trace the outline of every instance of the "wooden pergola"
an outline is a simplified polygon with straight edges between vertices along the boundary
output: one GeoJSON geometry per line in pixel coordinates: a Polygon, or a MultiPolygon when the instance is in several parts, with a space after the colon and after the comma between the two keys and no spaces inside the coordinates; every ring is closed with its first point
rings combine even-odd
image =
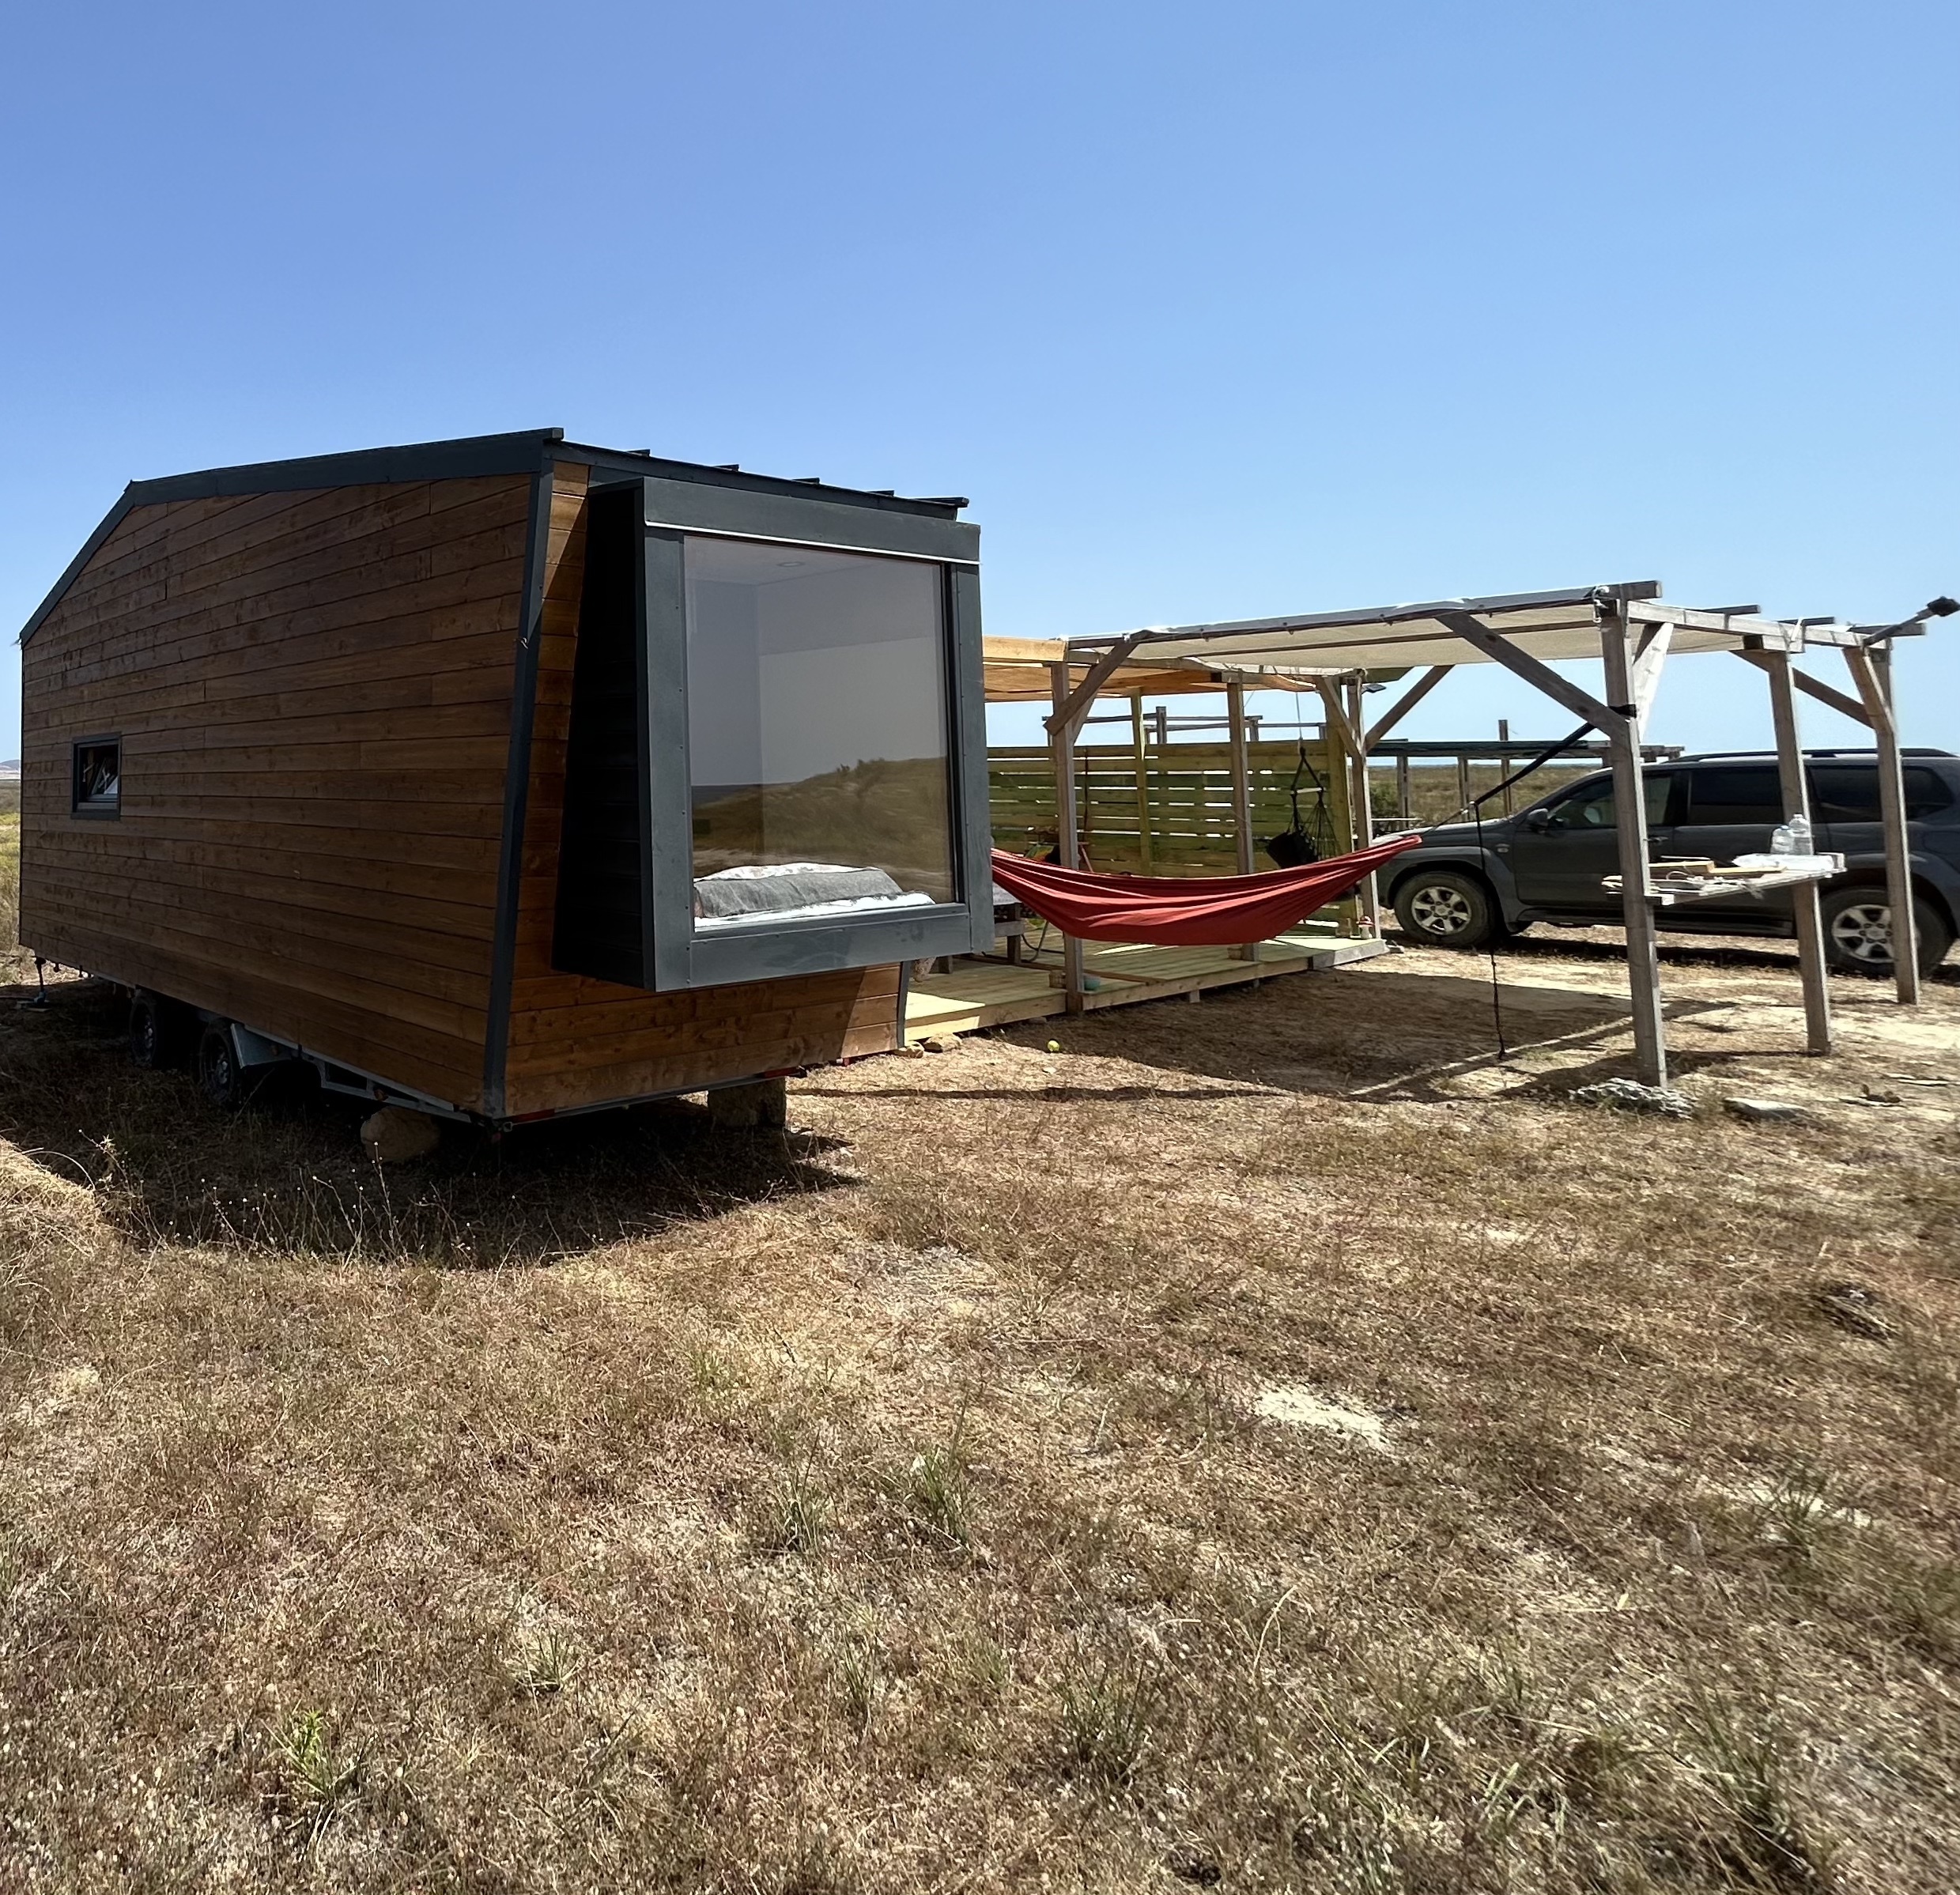
{"type": "MultiPolygon", "coordinates": [[[[1643,1082],[1664,1086],[1667,1073],[1643,783],[1642,730],[1668,657],[1728,651],[1768,675],[1782,795],[1788,813],[1809,815],[1809,795],[1797,725],[1796,695],[1805,693],[1870,728],[1876,747],[1897,998],[1916,1004],[1920,991],[1902,768],[1893,695],[1893,643],[1960,607],[1943,597],[1898,624],[1865,627],[1829,618],[1771,620],[1751,606],[1697,610],[1662,603],[1657,583],[1636,583],[1263,619],[1166,627],[1067,641],[1063,658],[1027,658],[1049,670],[1048,730],[1056,753],[1063,860],[1078,866],[1072,761],[1076,736],[1098,696],[1108,691],[1224,689],[1230,705],[1235,759],[1244,755],[1244,692],[1248,688],[1316,690],[1351,771],[1358,845],[1373,840],[1366,769],[1373,748],[1458,665],[1496,662],[1582,719],[1607,740],[1615,787],[1614,803],[1637,1066],[1643,1082]],[[1372,725],[1364,721],[1362,689],[1369,673],[1421,673],[1372,725]],[[1841,653],[1856,696],[1847,695],[1798,668],[1798,659],[1818,649],[1841,653]],[[1549,661],[1596,658],[1604,662],[1603,701],[1552,668],[1549,661]]],[[[1833,1040],[1817,883],[1793,888],[1809,1051],[1829,1054],[1833,1040]]],[[[1241,822],[1241,870],[1252,870],[1250,824],[1241,822]]],[[[1371,881],[1366,906],[1378,923],[1379,899],[1371,881]]],[[[996,670],[989,641],[989,698],[996,670]]]]}
{"type": "MultiPolygon", "coordinates": [[[[1048,702],[1052,708],[1045,720],[1054,756],[1059,851],[1064,863],[1081,866],[1080,814],[1075,783],[1075,747],[1083,724],[1101,697],[1123,696],[1139,707],[1143,696],[1222,694],[1226,700],[1237,873],[1251,874],[1255,869],[1245,693],[1249,689],[1324,695],[1324,680],[1281,666],[1262,666],[1255,676],[1238,666],[1215,664],[1206,655],[1148,654],[1138,658],[1078,648],[1078,641],[1019,640],[987,636],[983,643],[988,702],[1048,702]]],[[[1082,987],[1082,951],[1080,942],[1064,936],[1064,980],[1071,999],[1079,999],[1082,987]]],[[[1256,948],[1250,944],[1235,952],[1251,959],[1256,948]]],[[[1153,633],[1133,636],[1169,636],[1169,628],[1157,628],[1153,633]]]]}

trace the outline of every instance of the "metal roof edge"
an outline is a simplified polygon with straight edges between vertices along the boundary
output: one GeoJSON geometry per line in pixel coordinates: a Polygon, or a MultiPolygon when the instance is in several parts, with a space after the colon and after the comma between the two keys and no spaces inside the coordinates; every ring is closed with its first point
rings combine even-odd
{"type": "Polygon", "coordinates": [[[549,449],[563,440],[563,429],[553,428],[380,447],[202,470],[131,483],[132,504],[142,505],[182,500],[337,486],[541,472],[549,449]]]}
{"type": "Polygon", "coordinates": [[[585,444],[563,442],[553,458],[583,460],[625,478],[644,476],[780,495],[787,497],[817,498],[878,510],[940,519],[954,519],[969,502],[965,499],[908,496],[831,484],[818,480],[801,480],[759,474],[743,468],[669,459],[644,452],[608,449],[585,444]]]}
{"type": "Polygon", "coordinates": [[[17,644],[23,647],[59,603],[63,596],[134,505],[134,484],[127,487],[78,551],[25,624],[17,637],[17,644]]]}
{"type": "Polygon", "coordinates": [[[1632,601],[1658,598],[1662,591],[1659,581],[1641,581],[1474,598],[1463,598],[1246,621],[1207,622],[1184,626],[1153,626],[1138,632],[1104,635],[1067,641],[1071,648],[1105,646],[1135,636],[1143,644],[1350,625],[1387,625],[1433,617],[1438,611],[1481,613],[1575,606],[1616,599],[1632,601]]]}
{"type": "Polygon", "coordinates": [[[542,471],[549,447],[563,439],[563,429],[553,428],[391,447],[217,468],[131,482],[25,624],[16,642],[25,646],[123,519],[134,508],[187,500],[363,484],[542,471]]]}

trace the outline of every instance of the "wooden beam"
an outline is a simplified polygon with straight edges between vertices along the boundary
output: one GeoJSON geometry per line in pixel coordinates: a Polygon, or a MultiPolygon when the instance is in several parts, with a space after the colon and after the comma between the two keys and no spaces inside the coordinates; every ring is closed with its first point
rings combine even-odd
{"type": "MultiPolygon", "coordinates": [[[[1090,710],[1102,687],[1126,662],[1143,635],[1135,632],[1120,640],[1090,666],[1082,681],[1056,703],[1055,709],[1045,722],[1051,734],[1059,734],[1065,724],[1071,740],[1090,710]]],[[[1067,664],[1058,668],[1065,683],[1069,674],[1067,664]]]]}
{"type": "Polygon", "coordinates": [[[1645,731],[1675,631],[1672,623],[1664,622],[1643,627],[1637,635],[1637,650],[1631,666],[1632,700],[1636,708],[1636,721],[1641,731],[1645,731]]]}
{"type": "MultiPolygon", "coordinates": [[[[1618,710],[1603,704],[1538,659],[1490,629],[1470,613],[1445,610],[1433,614],[1437,621],[1547,695],[1585,719],[1611,741],[1624,734],[1637,744],[1629,719],[1618,710]]],[[[1629,665],[1621,636],[1622,670],[1629,665]]],[[[1623,635],[1623,621],[1611,619],[1602,622],[1620,626],[1623,635]]],[[[1630,670],[1626,681],[1630,691],[1630,670]]]]}
{"type": "Polygon", "coordinates": [[[1142,693],[1139,692],[1131,693],[1132,746],[1135,780],[1135,796],[1139,827],[1139,866],[1142,873],[1150,874],[1153,864],[1152,815],[1149,791],[1149,753],[1146,742],[1142,693]]]}
{"type": "Polygon", "coordinates": [[[1900,1005],[1916,1005],[1921,997],[1910,860],[1910,840],[1903,783],[1902,764],[1891,685],[1890,649],[1883,645],[1845,647],[1845,662],[1857,685],[1876,739],[1879,795],[1896,998],[1900,1005]]]}
{"type": "MultiPolygon", "coordinates": [[[[1667,1054],[1658,967],[1656,917],[1652,902],[1642,763],[1636,720],[1611,713],[1604,729],[1611,746],[1622,902],[1637,1070],[1642,1082],[1656,1088],[1667,1084],[1667,1054]]],[[[1632,633],[1626,617],[1618,609],[1609,609],[1602,621],[1600,632],[1607,692],[1623,704],[1633,700],[1632,633]]]]}
{"type": "MultiPolygon", "coordinates": [[[[1235,678],[1228,681],[1227,696],[1233,810],[1237,873],[1248,876],[1254,871],[1254,863],[1247,727],[1243,681],[1235,678]]],[[[1234,948],[1233,957],[1248,961],[1258,958],[1257,942],[1247,942],[1234,948]]]]}
{"type": "Polygon", "coordinates": [[[1067,660],[1066,641],[1059,640],[1032,640],[985,634],[983,638],[983,659],[986,663],[1038,664],[1046,666],[1067,660]]]}
{"type": "Polygon", "coordinates": [[[1364,735],[1363,749],[1369,753],[1454,667],[1447,664],[1431,666],[1418,682],[1406,692],[1364,735]]]}
{"type": "MultiPolygon", "coordinates": [[[[1830,1055],[1834,1049],[1818,884],[1811,881],[1789,890],[1798,933],[1799,965],[1807,1025],[1807,1049],[1811,1055],[1830,1055]]],[[[1792,665],[1788,653],[1743,653],[1768,675],[1784,813],[1811,817],[1807,777],[1800,745],[1792,665]]]]}
{"type": "MultiPolygon", "coordinates": [[[[1074,727],[1059,715],[1069,693],[1070,667],[1063,662],[1052,667],[1052,691],[1056,709],[1053,740],[1057,801],[1058,853],[1063,866],[1080,868],[1074,764],[1074,727]]],[[[1066,1005],[1070,1012],[1081,1012],[1083,994],[1083,950],[1080,939],[1064,934],[1063,953],[1066,1005]]]]}
{"type": "MultiPolygon", "coordinates": [[[[1374,837],[1368,753],[1364,744],[1351,756],[1350,765],[1355,786],[1352,798],[1357,847],[1365,849],[1372,845],[1374,837]]],[[[1359,891],[1362,911],[1370,931],[1378,938],[1380,932],[1380,906],[1378,878],[1373,871],[1363,881],[1359,891]]],[[[1357,675],[1345,687],[1347,700],[1347,720],[1350,729],[1358,732],[1361,727],[1364,709],[1365,681],[1357,675]]]]}
{"type": "Polygon", "coordinates": [[[1327,723],[1350,759],[1365,757],[1366,746],[1341,702],[1339,681],[1333,676],[1316,678],[1315,685],[1324,702],[1327,723]]]}
{"type": "MultiPolygon", "coordinates": [[[[1792,664],[1788,674],[1793,687],[1870,729],[1872,720],[1860,702],[1796,670],[1792,664]]],[[[1766,651],[1739,650],[1735,655],[1769,673],[1777,659],[1788,655],[1766,651]]]]}

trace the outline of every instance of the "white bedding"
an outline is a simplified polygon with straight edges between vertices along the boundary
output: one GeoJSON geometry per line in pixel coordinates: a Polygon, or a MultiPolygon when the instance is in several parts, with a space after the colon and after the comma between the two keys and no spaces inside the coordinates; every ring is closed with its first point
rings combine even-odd
{"type": "MultiPolygon", "coordinates": [[[[894,893],[889,896],[877,895],[809,903],[791,907],[739,912],[723,915],[695,915],[696,930],[704,931],[849,913],[882,912],[923,905],[935,905],[932,897],[921,893],[894,893]]],[[[697,882],[762,881],[800,875],[858,873],[845,865],[809,863],[739,866],[697,878],[697,882]]]]}
{"type": "Polygon", "coordinates": [[[929,895],[912,892],[890,897],[870,897],[820,903],[763,913],[753,913],[720,917],[697,917],[693,923],[698,932],[849,912],[886,912],[923,905],[935,905],[929,895]]]}

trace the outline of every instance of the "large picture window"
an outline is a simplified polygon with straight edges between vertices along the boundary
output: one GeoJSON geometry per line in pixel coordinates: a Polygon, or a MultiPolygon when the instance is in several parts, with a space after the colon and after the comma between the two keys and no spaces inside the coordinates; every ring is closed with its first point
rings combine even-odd
{"type": "Polygon", "coordinates": [[[977,530],[949,517],[946,502],[876,504],[647,478],[591,493],[568,739],[553,964],[565,972],[661,992],[984,952],[993,942],[977,530]]]}
{"type": "Polygon", "coordinates": [[[691,535],[684,542],[688,728],[694,925],[701,934],[791,921],[893,913],[957,900],[949,760],[944,572],[935,562],[691,535]]]}

